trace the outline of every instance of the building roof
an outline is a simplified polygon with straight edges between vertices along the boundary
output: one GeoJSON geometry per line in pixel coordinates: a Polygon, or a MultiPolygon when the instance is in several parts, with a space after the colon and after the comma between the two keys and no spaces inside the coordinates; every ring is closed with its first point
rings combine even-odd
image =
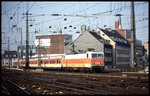
{"type": "Polygon", "coordinates": [[[13,58],[17,58],[17,51],[5,51],[4,53],[4,57],[2,58],[7,58],[12,59],[13,58]]]}
{"type": "MultiPolygon", "coordinates": [[[[99,35],[95,32],[90,31],[89,33],[94,37],[100,42],[106,45],[108,44],[109,46],[109,41],[104,39],[99,35]]],[[[67,45],[72,45],[74,41],[75,42],[78,38],[81,38],[79,37],[83,34],[79,34],[81,35],[72,42],[67,45]]]]}
{"type": "Polygon", "coordinates": [[[130,46],[130,43],[127,41],[129,40],[127,40],[122,36],[115,30],[110,30],[112,29],[108,30],[104,29],[106,30],[102,29],[98,28],[102,31],[115,42],[116,42],[117,45],[130,46]]]}
{"type": "Polygon", "coordinates": [[[106,44],[107,42],[107,44],[110,43],[106,41],[108,40],[105,40],[99,35],[95,32],[90,31],[89,33],[93,36],[99,41],[106,44]]]}

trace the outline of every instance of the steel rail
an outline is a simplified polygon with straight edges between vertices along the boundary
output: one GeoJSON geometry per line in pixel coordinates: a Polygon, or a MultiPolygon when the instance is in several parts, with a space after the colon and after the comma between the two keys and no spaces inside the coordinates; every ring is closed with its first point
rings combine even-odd
{"type": "Polygon", "coordinates": [[[24,92],[28,95],[32,95],[30,93],[23,89],[21,87],[9,80],[5,80],[15,86],[24,92]]]}
{"type": "Polygon", "coordinates": [[[1,83],[1,87],[5,90],[1,92],[5,93],[3,94],[11,95],[9,91],[8,93],[8,89],[7,91],[6,87],[4,87],[1,83]]]}

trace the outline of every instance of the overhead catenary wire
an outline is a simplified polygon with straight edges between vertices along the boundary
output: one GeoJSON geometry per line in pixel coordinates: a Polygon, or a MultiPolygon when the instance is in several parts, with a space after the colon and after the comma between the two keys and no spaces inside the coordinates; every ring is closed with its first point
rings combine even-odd
{"type": "MultiPolygon", "coordinates": [[[[126,7],[126,6],[123,6],[123,7],[121,6],[121,8],[126,7]]],[[[109,13],[109,11],[105,13],[109,13]]],[[[136,4],[136,5],[139,5],[139,4],[136,4]]],[[[116,10],[118,10],[119,8],[117,9],[116,10]]],[[[113,10],[114,12],[115,10],[113,10]]],[[[127,6],[127,7],[129,7],[127,6]]],[[[145,4],[145,3],[144,3],[145,4]]]]}
{"type": "MultiPolygon", "coordinates": [[[[104,14],[109,13],[113,11],[118,10],[120,8],[110,11],[102,12],[97,14],[93,14],[93,15],[97,15],[97,16],[101,14],[104,14]]],[[[89,7],[79,11],[76,11],[79,12],[83,11],[92,7],[92,6],[89,7]]],[[[63,18],[64,17],[59,17],[61,18],[51,19],[53,20],[51,21],[55,20],[63,18]]],[[[46,20],[48,21],[43,22],[43,23],[47,23],[48,22],[52,20],[46,20]]],[[[126,8],[130,6],[124,6],[123,5],[122,9],[125,7],[126,7],[126,8]]],[[[43,14],[43,16],[48,15],[50,14],[43,14]]],[[[74,16],[77,17],[79,17],[79,15],[74,16]]],[[[74,13],[70,13],[72,14],[77,12],[73,12],[74,13]]],[[[42,24],[42,23],[38,23],[38,24],[42,24]]],[[[94,5],[93,4],[93,6],[94,6],[94,5]]],[[[108,16],[109,16],[109,15],[108,14],[108,16]]]]}
{"type": "MultiPolygon", "coordinates": [[[[49,21],[57,20],[57,19],[61,19],[62,17],[59,18],[53,19],[43,22],[43,23],[49,22],[49,21]]],[[[42,23],[36,23],[36,26],[37,24],[42,24],[42,23]]],[[[80,12],[83,11],[83,10],[77,11],[80,12]]],[[[106,13],[109,13],[110,11],[106,13]]],[[[88,8],[85,8],[88,9],[89,7],[88,8]]],[[[73,12],[74,14],[75,12],[73,12]]],[[[91,7],[91,6],[90,6],[91,7]]],[[[85,10],[85,9],[84,10],[85,10]]]]}
{"type": "MultiPolygon", "coordinates": [[[[123,10],[120,11],[127,10],[128,9],[128,6],[121,6],[119,7],[118,8],[116,7],[115,11],[112,11],[113,9],[110,10],[107,10],[108,13],[106,14],[106,13],[105,13],[104,14],[102,13],[102,14],[98,14],[98,15],[96,15],[98,18],[99,16],[111,16],[112,14],[115,14],[115,12],[117,11],[117,9],[122,8],[123,10]],[[107,15],[107,14],[111,14],[111,15],[107,15]]],[[[73,22],[67,22],[66,24],[64,23],[65,24],[64,26],[66,26],[66,25],[74,24],[74,23],[77,23],[77,24],[83,22],[84,19],[84,22],[87,22],[87,19],[85,19],[83,18],[83,19],[76,19],[77,21],[73,20],[73,22]],[[79,20],[79,21],[78,21],[79,20]],[[75,22],[74,21],[75,21],[75,22]]],[[[82,16],[79,16],[79,15],[75,15],[75,13],[72,16],[74,15],[74,17],[81,17],[82,18],[82,16]]],[[[61,16],[60,19],[67,17],[67,16],[61,16]]],[[[57,20],[57,18],[56,19],[55,18],[54,19],[49,19],[53,21],[57,20]],[[55,19],[55,20],[54,20],[55,19]]],[[[41,22],[38,23],[38,24],[36,23],[34,25],[36,24],[39,25],[39,23],[43,24],[41,22]]],[[[87,12],[89,9],[86,10],[83,10],[87,12]]],[[[45,14],[44,16],[49,15],[49,14],[45,14]]],[[[49,21],[46,22],[46,21],[42,22],[45,23],[45,22],[48,23],[49,21]]],[[[78,10],[82,12],[84,12],[82,11],[83,9],[82,10],[78,10]]],[[[85,14],[86,16],[88,16],[88,14],[85,14]]],[[[80,13],[77,10],[76,12],[80,13]]],[[[67,21],[68,21],[69,19],[67,18],[67,21]]],[[[99,11],[100,13],[102,12],[99,11]]],[[[86,9],[85,7],[84,9],[86,9]]],[[[140,5],[140,4],[137,4],[140,5]]],[[[21,21],[21,20],[18,20],[21,21]]],[[[66,8],[67,9],[67,7],[66,8]]],[[[90,19],[91,20],[91,18],[90,19]]],[[[141,22],[139,21],[139,22],[141,22]]],[[[142,3],[141,3],[142,4],[142,3]]],[[[123,5],[123,4],[122,5],[123,5]]],[[[124,4],[125,5],[125,4],[124,4]]],[[[135,5],[136,5],[136,4],[135,5]]],[[[88,8],[88,7],[87,8],[88,8]]],[[[65,9],[65,8],[64,9],[65,9]]],[[[64,11],[65,11],[65,10],[64,11]]],[[[104,11],[105,12],[105,11],[104,11]]],[[[97,13],[98,13],[98,12],[97,13]]],[[[94,13],[93,13],[94,14],[94,13]]],[[[63,15],[63,14],[62,14],[63,15]]],[[[69,15],[70,15],[70,14],[69,15]]],[[[83,15],[84,16],[84,15],[83,15]]],[[[92,19],[93,19],[93,18],[92,19]]],[[[95,18],[94,18],[95,19],[95,18]]],[[[20,24],[20,23],[19,23],[20,24]]],[[[62,25],[63,25],[63,24],[62,25]]]]}
{"type": "Polygon", "coordinates": [[[36,0],[28,10],[28,13],[35,4],[36,2],[36,0]]]}
{"type": "Polygon", "coordinates": [[[6,11],[6,13],[10,11],[22,3],[24,1],[22,1],[20,2],[6,11]]]}

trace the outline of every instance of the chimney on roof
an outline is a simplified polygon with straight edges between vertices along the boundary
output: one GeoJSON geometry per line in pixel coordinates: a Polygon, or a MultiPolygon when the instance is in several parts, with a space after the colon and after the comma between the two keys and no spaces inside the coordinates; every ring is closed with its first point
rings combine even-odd
{"type": "Polygon", "coordinates": [[[119,25],[119,29],[121,29],[122,28],[121,23],[121,16],[119,16],[119,21],[118,19],[119,25]]]}
{"type": "Polygon", "coordinates": [[[62,34],[62,30],[59,30],[59,34],[62,34]]]}
{"type": "Polygon", "coordinates": [[[115,30],[119,30],[119,21],[116,21],[115,24],[115,30]]]}
{"type": "Polygon", "coordinates": [[[90,31],[90,27],[88,27],[88,31],[90,31]]]}
{"type": "Polygon", "coordinates": [[[86,31],[86,25],[82,24],[84,25],[81,25],[81,31],[82,33],[86,31]]]}

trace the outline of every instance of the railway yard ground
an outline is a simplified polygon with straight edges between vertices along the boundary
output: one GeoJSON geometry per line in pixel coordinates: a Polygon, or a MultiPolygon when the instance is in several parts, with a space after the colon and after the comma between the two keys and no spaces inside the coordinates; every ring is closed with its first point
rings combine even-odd
{"type": "Polygon", "coordinates": [[[5,94],[10,95],[149,95],[149,77],[148,73],[130,72],[112,72],[92,73],[75,72],[55,71],[41,71],[25,70],[14,68],[6,68],[2,67],[1,70],[1,93],[5,95],[5,94]]]}

